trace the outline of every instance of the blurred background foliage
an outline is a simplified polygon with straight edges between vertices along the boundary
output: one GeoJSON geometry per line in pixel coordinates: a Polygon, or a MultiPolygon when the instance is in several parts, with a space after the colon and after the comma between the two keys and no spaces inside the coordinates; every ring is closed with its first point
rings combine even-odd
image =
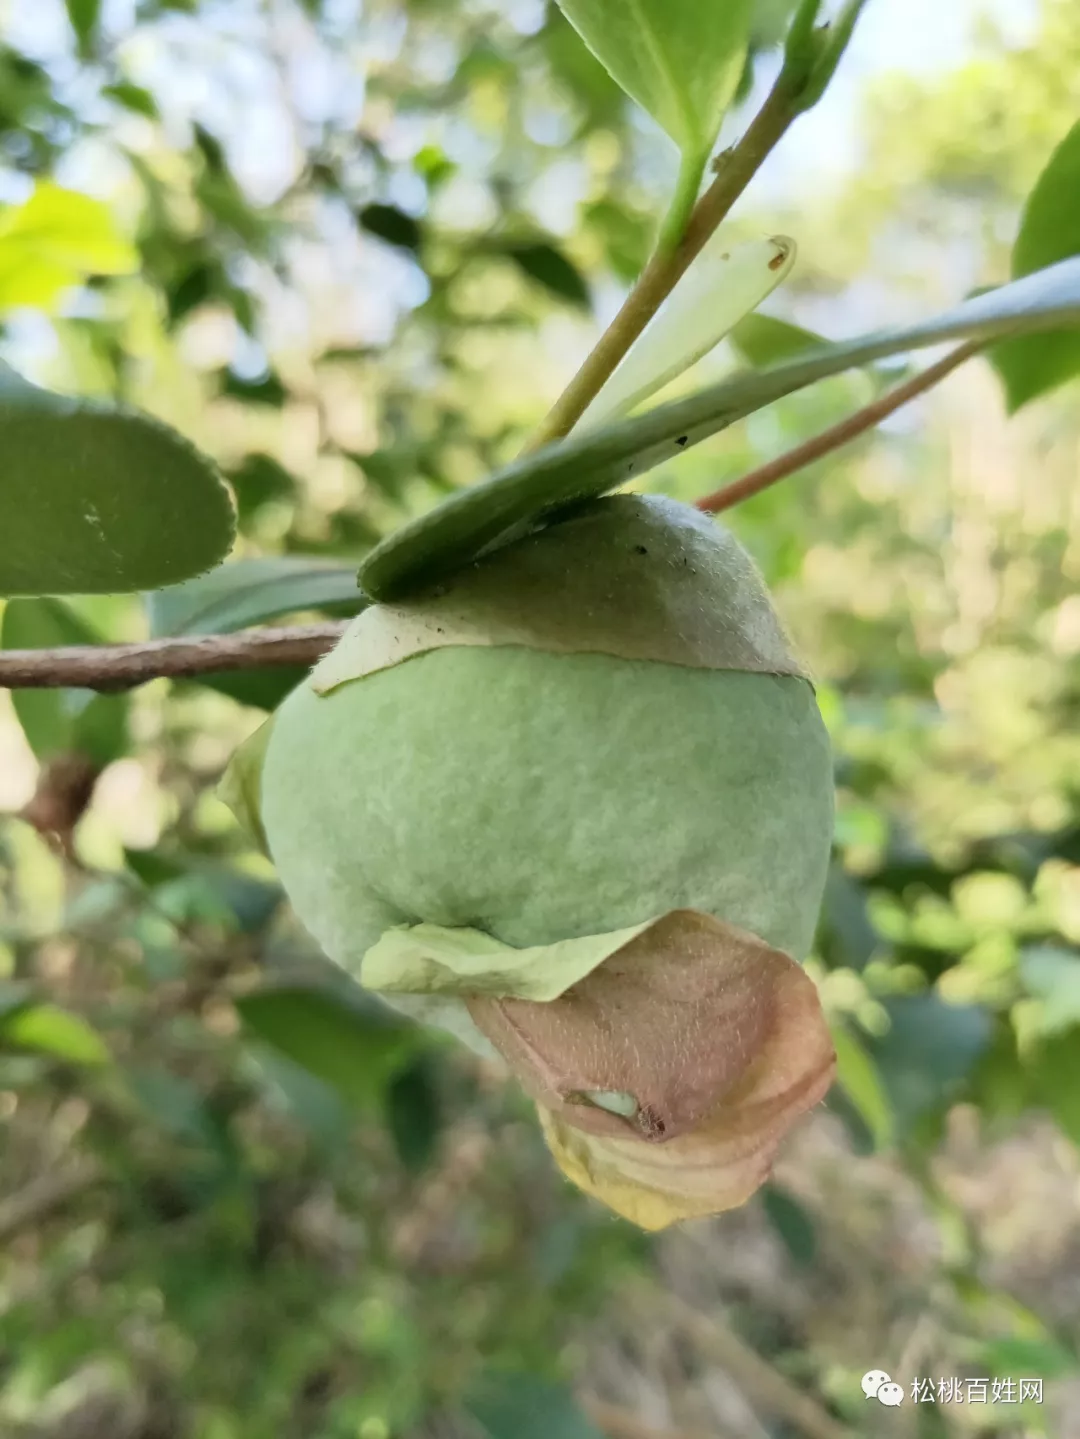
{"type": "MultiPolygon", "coordinates": [[[[555,1174],[523,1098],[472,1058],[344,993],[283,905],[273,875],[212,791],[230,752],[297,678],[276,671],[146,687],[128,696],[26,691],[0,707],[0,1432],[4,1439],[674,1439],[1080,1435],[1080,423],[1073,384],[1008,422],[998,379],[979,361],[878,434],[742,506],[728,518],[759,561],[814,671],[836,751],[839,814],[833,865],[812,969],[836,1028],[841,1076],[828,1105],[792,1139],[768,1188],[746,1209],[649,1240],[576,1194],[555,1174]],[[1044,1404],[924,1403],[870,1414],[858,1380],[871,1367],[897,1377],[1042,1378],[1044,1404]]],[[[673,170],[673,151],[540,0],[4,0],[0,8],[0,316],[9,361],[61,391],[118,396],[167,418],[217,457],[236,491],[243,570],[155,596],[7,602],[1,639],[11,648],[231,629],[275,615],[350,614],[356,557],[382,533],[508,458],[554,398],[644,260],[673,170]]],[[[749,192],[731,231],[796,235],[801,261],[770,312],[839,338],[1005,280],[1022,200],[1080,110],[1079,0],[968,6],[964,41],[907,70],[886,45],[906,25],[903,0],[875,0],[836,89],[749,192]]],[[[836,379],[756,416],[662,471],[653,487],[692,500],[822,428],[868,397],[880,376],[836,379]]],[[[774,69],[790,0],[763,4],[742,101],[752,107],[774,69]]],[[[732,350],[694,376],[739,362],[732,350]]]]}

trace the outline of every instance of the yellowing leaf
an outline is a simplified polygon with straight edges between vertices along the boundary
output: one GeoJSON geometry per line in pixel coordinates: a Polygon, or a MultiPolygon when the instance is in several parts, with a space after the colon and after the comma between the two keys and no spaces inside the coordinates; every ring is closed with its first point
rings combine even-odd
{"type": "Polygon", "coordinates": [[[795,260],[795,241],[780,236],[732,247],[722,234],[713,237],[578,422],[577,431],[600,426],[634,409],[704,357],[787,277],[795,260]]]}
{"type": "Polygon", "coordinates": [[[97,1033],[80,1017],[50,1004],[40,1004],[21,1009],[5,1017],[0,1027],[0,1042],[24,1049],[35,1050],[72,1063],[97,1065],[107,1063],[110,1057],[108,1049],[97,1033]]]}
{"type": "Polygon", "coordinates": [[[133,245],[123,237],[107,204],[43,180],[24,204],[0,209],[0,311],[19,306],[50,308],[64,292],[90,274],[126,274],[138,268],[138,255],[133,245]]]}

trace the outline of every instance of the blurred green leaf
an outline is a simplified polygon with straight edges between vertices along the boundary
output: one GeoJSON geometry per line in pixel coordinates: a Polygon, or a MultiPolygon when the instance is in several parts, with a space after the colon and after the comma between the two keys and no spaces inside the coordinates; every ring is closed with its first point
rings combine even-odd
{"type": "Polygon", "coordinates": [[[745,361],[756,368],[762,368],[791,359],[802,352],[830,343],[820,335],[778,318],[764,314],[754,313],[748,315],[733,328],[728,338],[745,361]]]}
{"type": "Polygon", "coordinates": [[[932,991],[923,994],[891,997],[884,1002],[891,1023],[888,1031],[869,1046],[889,1096],[899,1132],[903,1134],[930,1112],[937,1112],[956,1099],[993,1040],[994,1026],[990,1012],[981,1006],[948,1004],[932,991]]]}
{"type": "Polygon", "coordinates": [[[1076,1373],[1080,1366],[1077,1355],[1050,1337],[1039,1338],[1003,1337],[981,1347],[978,1363],[989,1370],[992,1375],[1006,1378],[1020,1375],[1043,1378],[1051,1381],[1076,1373]]]}
{"type": "Polygon", "coordinates": [[[354,607],[357,613],[366,603],[357,583],[355,568],[312,556],[238,559],[203,577],[149,593],[145,598],[153,637],[187,634],[226,633],[294,612],[342,606],[354,607]]]}
{"type": "Polygon", "coordinates": [[[812,1264],[816,1256],[817,1248],[816,1226],[810,1213],[802,1203],[787,1191],[770,1181],[762,1189],[762,1201],[766,1216],[795,1263],[804,1267],[812,1264]]]}
{"type": "Polygon", "coordinates": [[[684,155],[706,158],[713,145],[742,73],[749,37],[752,0],[729,0],[724,4],[702,5],[699,0],[558,0],[561,8],[587,45],[625,91],[665,129],[684,155]]]}
{"type": "Polygon", "coordinates": [[[0,488],[0,595],[98,594],[146,589],[186,579],[221,562],[232,543],[236,525],[228,493],[211,461],[175,432],[146,415],[63,397],[32,386],[4,365],[0,370],[0,451],[5,455],[0,488]]]}
{"type": "Polygon", "coordinates": [[[391,245],[413,251],[418,250],[422,242],[423,232],[420,223],[412,216],[392,205],[383,203],[372,203],[360,209],[357,213],[358,222],[364,230],[391,245]]]}
{"type": "Polygon", "coordinates": [[[516,264],[524,274],[541,285],[553,296],[585,310],[592,308],[588,284],[580,272],[554,243],[521,241],[509,243],[503,247],[503,253],[516,264]]]}
{"type": "Polygon", "coordinates": [[[411,1055],[417,1040],[411,1028],[366,1011],[334,990],[303,985],[284,985],[257,991],[235,1001],[237,1009],[250,1036],[266,1042],[337,1091],[349,1104],[364,1109],[380,1103],[386,1084],[411,1055]]]}
{"type": "Polygon", "coordinates": [[[1029,992],[1043,1001],[1044,1006],[1041,1032],[1045,1034],[1055,1033],[1080,1023],[1080,954],[1060,946],[1040,945],[1023,949],[1020,958],[1020,975],[1029,992]]]}
{"type": "MultiPolygon", "coordinates": [[[[127,699],[123,696],[100,695],[90,690],[65,688],[57,689],[17,689],[12,692],[12,704],[31,749],[41,762],[72,751],[83,753],[100,768],[122,755],[127,743],[127,699]]],[[[102,639],[67,606],[54,598],[12,599],[5,604],[0,632],[0,644],[5,649],[29,649],[97,644],[102,639]]]]}
{"type": "Polygon", "coordinates": [[[604,1439],[600,1433],[585,1416],[568,1389],[527,1373],[488,1371],[476,1383],[466,1401],[469,1412],[479,1425],[487,1439],[604,1439]]]}
{"type": "Polygon", "coordinates": [[[406,1168],[414,1172],[423,1171],[435,1158],[443,1126],[443,1120],[436,1060],[432,1055],[421,1051],[401,1072],[393,1076],[387,1086],[384,1099],[387,1123],[399,1157],[406,1168]]]}
{"type": "Polygon", "coordinates": [[[523,457],[484,482],[456,494],[419,519],[408,523],[373,549],[362,564],[359,581],[374,600],[393,599],[465,562],[494,543],[503,543],[567,504],[600,495],[648,471],[778,399],[846,370],[865,366],[890,355],[966,336],[984,337],[1026,329],[1037,330],[1080,317],[1080,261],[1071,261],[978,297],[942,315],[912,327],[829,346],[759,374],[739,375],[684,399],[611,426],[554,444],[523,457]]]}
{"type": "Polygon", "coordinates": [[[158,106],[151,92],[142,86],[126,81],[122,81],[102,87],[102,95],[114,100],[128,110],[150,119],[159,119],[158,106]]]}
{"type": "MultiPolygon", "coordinates": [[[[1012,257],[1012,276],[1018,279],[1080,253],[1080,122],[1076,123],[1055,151],[1028,198],[1012,257]]],[[[1010,412],[1015,412],[1030,401],[1054,389],[1080,373],[1080,329],[1074,327],[1013,340],[995,347],[990,355],[1004,382],[1010,412]]]]}
{"type": "MultiPolygon", "coordinates": [[[[0,312],[21,305],[48,308],[69,288],[91,274],[113,275],[130,273],[138,267],[138,252],[119,232],[109,207],[86,195],[64,189],[48,181],[39,181],[26,203],[0,208],[0,312]]],[[[7,385],[2,385],[0,394],[5,400],[7,385]]]]}
{"type": "Polygon", "coordinates": [[[74,1064],[100,1065],[110,1061],[109,1051],[100,1037],[84,1019],[52,1004],[31,1004],[10,1009],[0,1017],[0,1045],[43,1053],[74,1064]]]}
{"type": "Polygon", "coordinates": [[[251,404],[260,404],[275,408],[282,408],[288,398],[288,391],[278,375],[272,371],[267,372],[262,378],[249,380],[241,378],[230,370],[222,371],[221,394],[251,404]]]}
{"type": "Polygon", "coordinates": [[[1080,1025],[1042,1040],[1027,1059],[1032,1094],[1036,1102],[1047,1109],[1063,1131],[1076,1145],[1080,1147],[1080,1025]]]}
{"type": "Polygon", "coordinates": [[[892,1106],[874,1061],[866,1049],[847,1026],[837,1024],[833,1027],[832,1036],[837,1056],[837,1082],[873,1137],[875,1148],[882,1151],[892,1146],[895,1135],[895,1126],[892,1106]]]}
{"type": "Polygon", "coordinates": [[[76,38],[79,54],[84,60],[91,57],[96,39],[101,7],[101,0],[65,0],[65,6],[71,26],[76,38]]]}

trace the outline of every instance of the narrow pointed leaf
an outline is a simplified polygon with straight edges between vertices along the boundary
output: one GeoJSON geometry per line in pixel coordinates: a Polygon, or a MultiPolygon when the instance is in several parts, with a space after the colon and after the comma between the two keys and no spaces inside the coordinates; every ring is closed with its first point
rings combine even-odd
{"type": "Polygon", "coordinates": [[[396,598],[472,559],[487,549],[526,533],[534,524],[566,505],[613,490],[782,397],[834,375],[899,354],[956,339],[998,337],[1080,325],[1080,257],[968,300],[954,309],[901,330],[886,331],[807,352],[806,356],[759,373],[736,376],[680,401],[525,456],[485,482],[456,494],[421,518],[406,525],[371,551],[360,570],[361,586],[375,600],[396,598]]]}
{"type": "Polygon", "coordinates": [[[737,323],[749,315],[790,272],[795,256],[795,242],[780,236],[733,247],[714,236],[577,424],[577,433],[594,428],[636,408],[710,352],[737,323]]]}
{"type": "Polygon", "coordinates": [[[364,606],[364,598],[358,588],[354,567],[306,555],[240,559],[185,583],[150,592],[145,598],[153,638],[178,635],[226,633],[295,612],[345,606],[358,611],[364,606]]]}

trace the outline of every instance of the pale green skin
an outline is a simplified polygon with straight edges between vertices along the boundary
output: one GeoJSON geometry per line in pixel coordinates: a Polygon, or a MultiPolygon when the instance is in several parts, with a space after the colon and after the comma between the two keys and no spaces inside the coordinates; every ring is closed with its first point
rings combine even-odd
{"type": "Polygon", "coordinates": [[[262,816],[273,857],[297,915],[330,957],[358,975],[363,954],[389,926],[421,923],[479,928],[512,946],[532,946],[629,927],[680,907],[698,909],[752,932],[801,961],[810,949],[829,857],[834,813],[829,742],[809,683],[801,678],[509,647],[468,646],[437,649],[318,697],[305,682],[276,714],[262,775],[262,816]]]}

